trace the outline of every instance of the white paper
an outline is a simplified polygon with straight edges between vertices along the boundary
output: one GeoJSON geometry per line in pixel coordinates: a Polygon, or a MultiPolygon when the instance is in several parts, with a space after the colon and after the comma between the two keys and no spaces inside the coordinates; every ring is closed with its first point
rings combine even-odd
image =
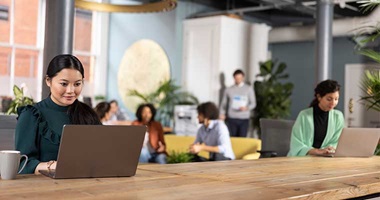
{"type": "Polygon", "coordinates": [[[238,110],[242,107],[246,107],[248,104],[248,98],[247,96],[243,96],[235,95],[234,97],[233,95],[232,101],[231,108],[235,110],[238,110]]]}

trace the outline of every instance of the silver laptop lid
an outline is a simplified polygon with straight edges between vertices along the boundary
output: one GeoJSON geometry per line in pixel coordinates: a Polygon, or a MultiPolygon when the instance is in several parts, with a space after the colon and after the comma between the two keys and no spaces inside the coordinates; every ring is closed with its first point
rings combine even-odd
{"type": "Polygon", "coordinates": [[[114,126],[92,125],[64,125],[58,156],[56,169],[54,178],[73,178],[96,177],[114,177],[131,176],[135,175],[142,146],[146,130],[146,126],[114,126]]]}
{"type": "Polygon", "coordinates": [[[335,152],[334,157],[368,157],[373,156],[380,137],[380,128],[343,128],[342,132],[340,136],[336,151],[335,152]]]}

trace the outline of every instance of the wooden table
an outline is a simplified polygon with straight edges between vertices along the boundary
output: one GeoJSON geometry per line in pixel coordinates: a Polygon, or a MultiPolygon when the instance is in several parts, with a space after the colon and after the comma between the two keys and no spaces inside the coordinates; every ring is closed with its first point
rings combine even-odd
{"type": "Polygon", "coordinates": [[[334,158],[312,157],[304,157],[300,158],[270,158],[251,161],[238,160],[233,161],[161,165],[156,164],[139,166],[135,177],[112,178],[72,179],[55,180],[39,175],[19,175],[16,180],[0,180],[0,199],[47,199],[51,200],[62,199],[181,199],[206,199],[210,200],[225,199],[284,199],[288,198],[301,199],[338,199],[356,197],[380,192],[380,157],[364,158],[334,158]]]}

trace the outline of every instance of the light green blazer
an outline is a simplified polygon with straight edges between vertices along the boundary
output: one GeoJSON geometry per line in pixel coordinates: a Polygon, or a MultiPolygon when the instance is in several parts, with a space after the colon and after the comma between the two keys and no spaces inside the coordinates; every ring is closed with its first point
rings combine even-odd
{"type": "MultiPolygon", "coordinates": [[[[300,112],[293,127],[292,132],[290,146],[290,151],[288,152],[288,156],[305,156],[309,150],[313,148],[314,134],[314,129],[313,106],[300,112]]],[[[341,132],[344,126],[344,118],[342,112],[338,110],[334,110],[329,111],[328,124],[326,136],[320,148],[325,148],[329,146],[336,148],[341,132]]]]}

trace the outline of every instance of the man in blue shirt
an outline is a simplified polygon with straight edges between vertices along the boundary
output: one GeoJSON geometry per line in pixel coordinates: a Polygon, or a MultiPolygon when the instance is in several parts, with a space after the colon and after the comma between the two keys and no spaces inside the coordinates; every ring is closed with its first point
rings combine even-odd
{"type": "Polygon", "coordinates": [[[231,160],[236,159],[232,149],[228,128],[223,121],[217,120],[219,116],[219,111],[217,107],[214,103],[210,102],[205,103],[201,104],[197,107],[199,124],[202,124],[197,133],[196,139],[194,143],[190,147],[190,152],[196,156],[195,161],[199,161],[204,159],[198,159],[201,158],[195,154],[199,153],[201,151],[208,151],[210,156],[210,160],[214,161],[221,160],[231,160]]]}

